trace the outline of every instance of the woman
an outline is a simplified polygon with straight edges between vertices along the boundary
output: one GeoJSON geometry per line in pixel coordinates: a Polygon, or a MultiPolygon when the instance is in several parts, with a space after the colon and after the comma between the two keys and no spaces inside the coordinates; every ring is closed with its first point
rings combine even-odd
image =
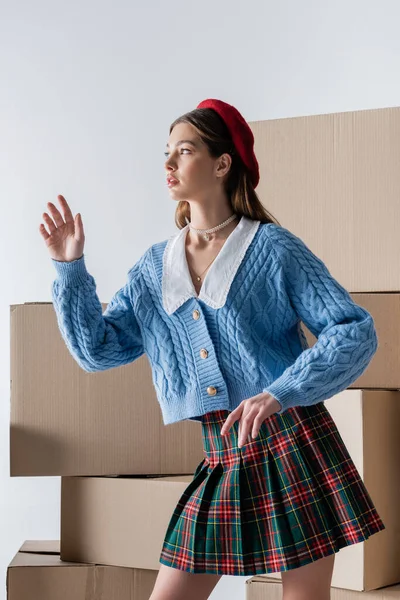
{"type": "Polygon", "coordinates": [[[236,108],[220,100],[208,99],[172,123],[167,146],[165,167],[170,196],[177,202],[176,221],[179,232],[163,242],[153,244],[129,271],[127,283],[114,296],[103,314],[94,279],[86,269],[84,259],[84,231],[80,213],[74,218],[64,197],[59,196],[63,216],[52,203],[48,203],[51,216],[42,214],[48,229],[39,225],[58,274],[53,284],[53,300],[61,332],[72,355],[86,371],[97,371],[126,364],[146,353],[152,368],[153,380],[165,424],[185,419],[201,421],[204,457],[172,514],[160,556],[160,571],[150,600],[206,599],[223,574],[239,576],[281,571],[284,600],[329,599],[335,552],[345,546],[360,542],[385,528],[323,401],[348,387],[367,367],[378,346],[373,319],[330,274],[323,262],[295,235],[279,224],[262,206],[255,191],[260,177],[251,129],[236,108]],[[318,339],[310,349],[300,325],[301,319],[318,339]]]}

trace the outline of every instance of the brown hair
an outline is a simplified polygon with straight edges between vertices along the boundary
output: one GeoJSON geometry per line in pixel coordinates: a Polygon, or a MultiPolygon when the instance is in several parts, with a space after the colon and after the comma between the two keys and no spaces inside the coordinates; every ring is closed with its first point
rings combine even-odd
{"type": "MultiPolygon", "coordinates": [[[[178,123],[188,123],[195,127],[202,141],[206,145],[211,156],[216,158],[225,153],[229,153],[232,159],[232,163],[225,181],[225,189],[231,204],[233,212],[240,217],[245,216],[253,220],[258,220],[262,223],[276,223],[280,225],[278,221],[262,204],[251,182],[248,171],[234,147],[230,133],[224,121],[217,112],[209,108],[199,108],[191,111],[179,117],[171,124],[169,134],[178,123]]],[[[175,213],[175,222],[179,230],[186,226],[185,216],[190,220],[190,204],[186,201],[179,201],[175,213]]]]}

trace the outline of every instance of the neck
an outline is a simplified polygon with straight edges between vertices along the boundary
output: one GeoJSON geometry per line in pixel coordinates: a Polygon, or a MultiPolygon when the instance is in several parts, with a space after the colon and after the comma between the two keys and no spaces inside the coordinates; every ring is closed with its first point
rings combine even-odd
{"type": "MultiPolygon", "coordinates": [[[[203,248],[211,248],[216,244],[218,248],[221,243],[225,241],[231,233],[236,227],[240,219],[237,215],[233,219],[222,228],[216,231],[207,234],[208,239],[206,240],[202,233],[194,231],[189,227],[186,238],[186,243],[194,246],[199,249],[203,248]]],[[[226,219],[220,222],[223,223],[226,219]]],[[[210,229],[208,228],[200,228],[203,229],[210,229]]],[[[221,223],[217,223],[218,226],[221,223]]]]}
{"type": "Polygon", "coordinates": [[[232,207],[227,207],[226,210],[220,211],[208,211],[197,210],[191,209],[190,218],[190,224],[192,228],[204,230],[207,229],[211,229],[221,224],[231,217],[234,213],[232,207]]]}

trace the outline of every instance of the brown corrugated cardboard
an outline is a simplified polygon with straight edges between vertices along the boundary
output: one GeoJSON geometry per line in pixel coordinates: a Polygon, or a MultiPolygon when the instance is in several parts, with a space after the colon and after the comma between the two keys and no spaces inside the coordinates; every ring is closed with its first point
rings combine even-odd
{"type": "MultiPolygon", "coordinates": [[[[400,583],[399,541],[400,537],[400,513],[399,509],[400,487],[400,447],[399,443],[400,419],[400,392],[383,390],[346,390],[324,402],[333,417],[348,450],[387,529],[372,536],[365,542],[352,545],[341,549],[336,555],[332,583],[334,587],[360,591],[365,591],[400,583]]],[[[282,574],[276,573],[269,576],[280,579],[282,574]]]]}
{"type": "Polygon", "coordinates": [[[10,476],[142,474],[192,474],[203,457],[201,423],[188,420],[164,426],[153,383],[150,365],[145,355],[130,364],[101,372],[89,373],[83,370],[72,357],[61,336],[52,303],[29,303],[11,306],[11,395],[10,476]]]}
{"type": "Polygon", "coordinates": [[[326,263],[334,277],[350,292],[400,291],[400,237],[398,233],[400,218],[400,107],[258,121],[249,123],[255,138],[255,151],[259,162],[261,177],[257,192],[264,205],[283,225],[296,234],[326,263]]]}
{"type": "MultiPolygon", "coordinates": [[[[373,316],[378,337],[378,349],[364,373],[348,387],[352,389],[400,389],[400,294],[394,293],[351,293],[352,299],[358,304],[366,309],[373,316]]],[[[302,327],[310,346],[313,346],[316,341],[315,337],[303,323],[302,327]]]]}
{"type": "MultiPolygon", "coordinates": [[[[85,373],[73,359],[60,336],[51,302],[11,306],[11,398],[10,471],[12,476],[33,475],[61,475],[148,474],[191,473],[202,458],[201,425],[188,421],[167,426],[163,425],[160,411],[151,379],[151,370],[146,357],[142,357],[130,365],[100,373],[85,373]]],[[[400,361],[400,294],[353,293],[353,299],[370,311],[374,318],[380,344],[376,354],[365,372],[349,388],[377,388],[400,389],[400,371],[397,367],[400,361]]],[[[310,345],[314,345],[316,339],[303,323],[303,329],[310,345]]]]}
{"type": "MultiPolygon", "coordinates": [[[[245,581],[246,593],[246,600],[282,600],[282,585],[280,581],[266,576],[255,576],[245,581]]],[[[345,589],[335,588],[331,588],[331,600],[400,600],[400,585],[396,585],[368,592],[358,592],[345,589]]]]}
{"type": "Polygon", "coordinates": [[[181,495],[192,479],[191,475],[178,477],[143,478],[135,477],[62,477],[61,494],[61,558],[68,561],[87,562],[144,569],[156,570],[160,568],[159,557],[163,540],[174,509],[181,495]]]}
{"type": "MultiPolygon", "coordinates": [[[[365,542],[343,548],[336,556],[332,586],[355,590],[368,590],[400,582],[400,564],[398,560],[398,541],[400,537],[400,514],[398,510],[398,499],[400,495],[400,448],[398,442],[398,433],[400,429],[400,392],[383,390],[346,390],[324,402],[338,426],[339,431],[387,529],[372,536],[365,542]]],[[[157,568],[160,547],[168,523],[178,499],[190,478],[183,484],[178,476],[174,485],[165,478],[152,479],[132,478],[62,478],[61,505],[61,556],[67,560],[76,560],[153,569],[157,568]],[[140,548],[131,542],[136,536],[141,539],[140,548]]]]}
{"type": "Polygon", "coordinates": [[[8,566],[6,583],[7,587],[7,600],[140,600],[148,600],[154,587],[158,571],[107,566],[93,564],[73,563],[60,560],[58,541],[37,540],[25,542],[8,566]]]}

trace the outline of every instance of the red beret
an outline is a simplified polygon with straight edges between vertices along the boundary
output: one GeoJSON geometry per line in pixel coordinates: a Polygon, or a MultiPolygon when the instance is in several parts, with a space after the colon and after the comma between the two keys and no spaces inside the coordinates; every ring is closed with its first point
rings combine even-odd
{"type": "Polygon", "coordinates": [[[233,106],[227,103],[217,99],[206,99],[199,103],[196,108],[210,108],[217,112],[222,117],[228,128],[232,138],[235,147],[240,157],[250,173],[252,183],[254,188],[258,185],[259,179],[259,166],[254,151],[254,137],[251,129],[239,111],[233,106]]]}

